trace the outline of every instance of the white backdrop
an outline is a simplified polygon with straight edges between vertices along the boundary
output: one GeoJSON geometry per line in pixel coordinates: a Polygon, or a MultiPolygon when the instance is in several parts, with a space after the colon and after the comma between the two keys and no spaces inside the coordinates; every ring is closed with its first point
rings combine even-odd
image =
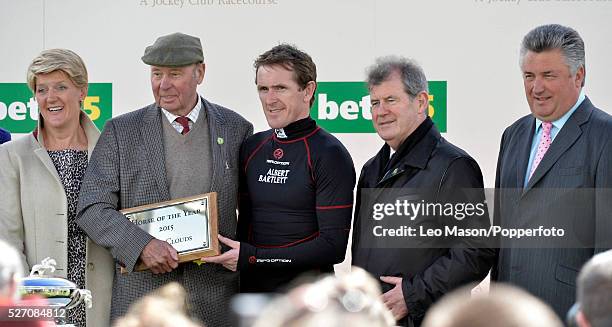
{"type": "MultiPolygon", "coordinates": [[[[252,122],[258,131],[267,128],[255,89],[252,62],[262,52],[281,42],[291,42],[312,55],[318,68],[319,81],[362,81],[364,70],[377,56],[394,54],[412,57],[422,64],[429,80],[448,80],[448,130],[445,137],[466,150],[481,164],[487,186],[493,186],[499,140],[504,128],[528,112],[518,62],[518,48],[523,35],[538,24],[558,23],[574,27],[586,41],[587,72],[586,93],[596,105],[611,113],[612,93],[608,91],[612,73],[608,58],[612,56],[612,1],[581,1],[379,0],[213,0],[181,0],[139,0],[0,0],[0,83],[25,82],[25,71],[31,59],[43,49],[60,47],[72,49],[84,58],[89,71],[90,82],[113,83],[113,117],[152,103],[148,67],[139,60],[145,48],[159,36],[179,31],[200,37],[203,43],[207,68],[205,80],[199,91],[210,100],[234,109],[252,122]]],[[[375,134],[336,134],[352,154],[358,172],[365,161],[375,153],[382,144],[375,134]]]]}

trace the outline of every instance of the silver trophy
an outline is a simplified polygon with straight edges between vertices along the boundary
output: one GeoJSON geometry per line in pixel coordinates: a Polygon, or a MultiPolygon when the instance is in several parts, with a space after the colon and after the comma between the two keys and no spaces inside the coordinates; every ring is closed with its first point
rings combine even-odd
{"type": "Polygon", "coordinates": [[[21,284],[19,289],[22,296],[31,295],[33,294],[47,299],[49,306],[56,309],[55,323],[59,326],[74,326],[69,323],[70,319],[67,315],[67,310],[74,308],[84,302],[87,309],[92,308],[92,296],[90,291],[85,289],[79,289],[76,284],[64,278],[54,277],[52,275],[55,270],[56,261],[51,258],[44,258],[41,263],[33,266],[29,276],[21,279],[21,284]]]}

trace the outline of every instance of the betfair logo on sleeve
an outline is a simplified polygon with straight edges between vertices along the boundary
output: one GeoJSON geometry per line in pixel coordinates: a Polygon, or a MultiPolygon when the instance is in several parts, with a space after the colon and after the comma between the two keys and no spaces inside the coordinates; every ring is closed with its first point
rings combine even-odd
{"type": "MultiPolygon", "coordinates": [[[[38,105],[26,83],[0,83],[0,127],[8,130],[12,133],[28,133],[34,130],[37,124],[39,112],[38,105]]],[[[106,121],[112,117],[112,83],[90,83],[87,96],[83,102],[83,109],[88,115],[99,129],[102,130],[106,121]]]]}
{"type": "MultiPolygon", "coordinates": [[[[311,110],[311,116],[322,127],[329,132],[336,133],[375,133],[372,123],[372,117],[370,99],[366,84],[362,82],[319,82],[315,96],[315,101],[311,110]]],[[[428,114],[441,132],[447,132],[447,81],[429,81],[429,107],[428,114]]]]}

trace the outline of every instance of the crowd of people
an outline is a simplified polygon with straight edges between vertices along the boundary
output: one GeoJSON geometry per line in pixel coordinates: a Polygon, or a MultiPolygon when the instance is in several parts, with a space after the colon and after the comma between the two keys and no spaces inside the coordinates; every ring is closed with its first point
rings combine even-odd
{"type": "Polygon", "coordinates": [[[362,167],[358,180],[350,154],[337,138],[323,129],[309,116],[317,87],[317,71],[312,56],[292,45],[279,43],[254,61],[255,83],[269,130],[253,134],[253,125],[234,111],[209,101],[197,91],[207,71],[200,38],[180,33],[161,36],[145,50],[141,60],[149,67],[154,103],[111,119],[100,132],[81,108],[88,91],[88,72],[81,57],[69,49],[44,49],[27,68],[27,82],[39,106],[38,127],[31,133],[0,146],[0,236],[2,243],[0,293],[7,308],[19,301],[18,278],[48,256],[57,261],[56,274],[93,293],[93,309],[81,305],[68,311],[69,321],[76,326],[235,326],[229,303],[238,293],[279,293],[260,314],[254,326],[340,326],[348,322],[358,326],[562,326],[568,312],[567,325],[612,327],[612,251],[612,184],[612,117],[593,104],[584,91],[586,72],[583,38],[570,27],[553,24],[536,27],[524,36],[520,51],[520,66],[530,112],[503,131],[498,159],[491,221],[486,204],[482,172],[476,160],[458,146],[445,139],[428,116],[429,92],[425,71],[413,60],[396,56],[381,57],[366,71],[373,125],[384,146],[362,167]],[[185,263],[171,241],[158,239],[129,219],[121,210],[215,192],[221,253],[185,263]],[[372,219],[376,206],[403,202],[482,208],[462,211],[462,218],[440,212],[402,220],[398,218],[372,219]],[[537,235],[523,239],[490,234],[413,235],[411,230],[490,230],[511,231],[537,235]],[[388,230],[408,229],[408,238],[372,237],[372,229],[383,223],[388,230]],[[352,231],[352,271],[334,276],[334,265],[344,260],[352,231]],[[491,273],[491,291],[472,296],[468,290],[491,273]],[[556,240],[539,233],[544,226],[566,231],[556,240]],[[316,280],[295,287],[304,274],[316,280]]]}

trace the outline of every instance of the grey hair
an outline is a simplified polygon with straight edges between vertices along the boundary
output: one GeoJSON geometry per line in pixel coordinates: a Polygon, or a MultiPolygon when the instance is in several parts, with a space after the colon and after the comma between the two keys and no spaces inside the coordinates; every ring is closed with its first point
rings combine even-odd
{"type": "MultiPolygon", "coordinates": [[[[7,292],[23,275],[23,268],[21,259],[16,249],[4,241],[0,240],[0,257],[0,294],[7,292]]],[[[9,296],[16,296],[16,294],[6,294],[9,296]]]]}
{"type": "Polygon", "coordinates": [[[612,249],[595,256],[589,260],[582,269],[578,277],[577,288],[577,297],[581,310],[586,318],[593,327],[608,326],[612,326],[612,303],[610,300],[610,294],[612,294],[612,249]]]}
{"type": "MultiPolygon", "coordinates": [[[[575,75],[580,66],[585,67],[585,53],[584,42],[578,32],[569,27],[556,24],[538,26],[525,35],[521,43],[520,56],[520,66],[522,67],[525,55],[529,52],[539,53],[551,50],[560,50],[563,55],[572,75],[575,75]]],[[[582,85],[584,87],[584,78],[582,85]]]]}
{"type": "Polygon", "coordinates": [[[399,73],[404,86],[405,91],[412,99],[421,92],[428,92],[428,83],[426,77],[422,68],[413,60],[397,56],[384,56],[376,59],[376,62],[366,70],[368,89],[370,89],[374,86],[379,85],[390,78],[393,73],[399,73]]]}

